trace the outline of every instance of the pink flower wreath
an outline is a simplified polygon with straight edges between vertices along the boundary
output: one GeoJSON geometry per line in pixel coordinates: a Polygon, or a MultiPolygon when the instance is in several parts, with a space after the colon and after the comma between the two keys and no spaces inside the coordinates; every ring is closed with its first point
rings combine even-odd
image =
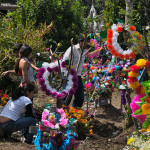
{"type": "MultiPolygon", "coordinates": [[[[42,64],[42,69],[41,67],[38,71],[37,78],[38,78],[41,90],[47,94],[45,95],[51,95],[53,97],[58,99],[59,100],[60,100],[67,96],[68,95],[74,95],[76,91],[76,90],[78,87],[78,77],[76,71],[73,69],[71,69],[68,77],[67,85],[65,89],[61,91],[57,91],[56,89],[52,88],[50,84],[49,85],[48,77],[51,73],[55,72],[59,72],[58,62],[56,61],[52,63],[49,63],[51,64],[45,62],[45,63],[42,64]]],[[[61,70],[62,74],[64,72],[68,72],[68,68],[66,62],[64,61],[62,62],[61,63],[61,70]]]]}

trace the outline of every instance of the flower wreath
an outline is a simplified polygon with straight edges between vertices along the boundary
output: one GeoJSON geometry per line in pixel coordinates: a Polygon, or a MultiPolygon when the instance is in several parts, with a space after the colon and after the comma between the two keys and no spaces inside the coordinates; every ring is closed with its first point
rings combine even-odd
{"type": "MultiPolygon", "coordinates": [[[[47,96],[48,95],[52,95],[50,96],[57,98],[59,100],[60,100],[68,95],[74,95],[76,91],[76,90],[78,87],[78,79],[76,71],[73,69],[71,69],[68,77],[67,85],[65,89],[61,91],[57,91],[56,89],[52,88],[50,84],[49,85],[48,77],[51,73],[55,72],[59,72],[58,62],[56,61],[52,63],[49,63],[51,64],[45,62],[45,63],[42,64],[42,69],[41,67],[38,71],[37,78],[38,78],[41,90],[45,92],[47,96]]],[[[62,63],[61,61],[61,70],[62,74],[64,72],[68,72],[68,68],[66,62],[67,61],[63,61],[62,63]]]]}
{"type": "Polygon", "coordinates": [[[148,75],[150,75],[150,61],[146,61],[145,59],[141,59],[137,60],[136,64],[131,66],[129,69],[132,70],[128,73],[128,77],[129,87],[135,90],[137,94],[145,94],[145,89],[144,91],[143,85],[140,84],[138,80],[139,72],[141,68],[142,70],[145,66],[146,69],[148,69],[148,75]]]}
{"type": "MultiPolygon", "coordinates": [[[[111,27],[111,29],[108,29],[107,34],[107,49],[110,50],[111,54],[116,57],[120,57],[118,58],[122,59],[126,58],[125,59],[135,58],[135,53],[134,55],[135,50],[133,50],[133,46],[127,50],[124,50],[122,49],[117,41],[117,39],[120,31],[121,33],[123,30],[123,28],[128,31],[129,31],[129,33],[133,36],[132,33],[139,32],[135,30],[137,29],[136,28],[135,26],[131,26],[127,28],[124,28],[124,24],[120,23],[118,25],[114,24],[111,27]]],[[[140,35],[137,37],[138,36],[134,36],[135,39],[136,37],[139,41],[140,40],[142,36],[140,35]]]]}
{"type": "MultiPolygon", "coordinates": [[[[61,116],[58,120],[58,122],[57,122],[54,114],[49,112],[49,110],[45,109],[44,110],[42,114],[42,120],[41,120],[44,126],[44,127],[48,127],[52,129],[57,128],[59,128],[59,126],[66,127],[67,127],[68,122],[68,118],[66,118],[66,115],[63,109],[61,109],[63,108],[59,109],[57,107],[56,112],[60,114],[61,116]]],[[[40,130],[42,130],[42,128],[43,127],[39,126],[40,130]]]]}

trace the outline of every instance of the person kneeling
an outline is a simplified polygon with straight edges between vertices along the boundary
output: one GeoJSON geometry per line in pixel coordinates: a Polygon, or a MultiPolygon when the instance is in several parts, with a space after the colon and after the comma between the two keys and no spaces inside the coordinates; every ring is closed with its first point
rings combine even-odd
{"type": "Polygon", "coordinates": [[[17,131],[20,130],[26,129],[24,134],[25,138],[25,143],[32,144],[33,138],[33,133],[29,133],[29,126],[36,126],[36,120],[37,114],[36,117],[34,111],[33,113],[32,103],[31,99],[32,99],[35,93],[35,86],[32,84],[26,84],[22,87],[20,87],[15,90],[12,94],[12,96],[4,108],[0,115],[0,137],[11,135],[12,133],[17,131]],[[24,114],[26,115],[23,115],[24,114]]]}

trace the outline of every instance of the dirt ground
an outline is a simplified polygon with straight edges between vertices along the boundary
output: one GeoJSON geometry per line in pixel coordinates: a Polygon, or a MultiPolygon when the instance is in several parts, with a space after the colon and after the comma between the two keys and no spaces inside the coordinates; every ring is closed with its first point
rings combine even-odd
{"type": "MultiPolygon", "coordinates": [[[[93,131],[93,135],[89,137],[88,136],[85,140],[81,140],[81,143],[77,150],[122,150],[126,145],[127,140],[127,136],[130,136],[135,128],[134,126],[130,126],[129,128],[126,128],[124,118],[120,110],[120,93],[116,92],[113,95],[112,99],[111,104],[104,106],[95,108],[94,102],[89,102],[89,111],[93,113],[95,112],[95,118],[93,122],[93,127],[94,125],[93,131]]],[[[36,146],[32,145],[29,145],[21,142],[21,134],[19,133],[13,133],[13,138],[9,139],[0,139],[0,150],[34,150],[36,146]]],[[[42,107],[43,109],[45,105],[45,103],[55,103],[55,99],[51,97],[46,96],[43,92],[39,92],[37,96],[34,99],[34,107],[42,111],[42,107]]],[[[84,108],[86,108],[86,101],[84,104],[84,108]]],[[[130,96],[133,97],[133,95],[130,96]]]]}

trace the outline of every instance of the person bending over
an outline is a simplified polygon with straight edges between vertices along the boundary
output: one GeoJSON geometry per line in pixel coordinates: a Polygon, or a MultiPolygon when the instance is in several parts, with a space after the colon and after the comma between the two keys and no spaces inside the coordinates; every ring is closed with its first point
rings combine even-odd
{"type": "Polygon", "coordinates": [[[36,117],[39,121],[41,119],[41,115],[35,113],[32,106],[32,102],[31,99],[33,98],[35,91],[35,86],[32,84],[24,84],[24,86],[22,87],[17,88],[12,94],[12,96],[0,114],[0,137],[6,137],[19,130],[21,130],[26,129],[24,134],[25,138],[25,143],[31,144],[33,139],[33,134],[31,133],[29,133],[29,126],[36,126],[36,117]],[[22,115],[25,114],[27,115],[22,115]]]}

